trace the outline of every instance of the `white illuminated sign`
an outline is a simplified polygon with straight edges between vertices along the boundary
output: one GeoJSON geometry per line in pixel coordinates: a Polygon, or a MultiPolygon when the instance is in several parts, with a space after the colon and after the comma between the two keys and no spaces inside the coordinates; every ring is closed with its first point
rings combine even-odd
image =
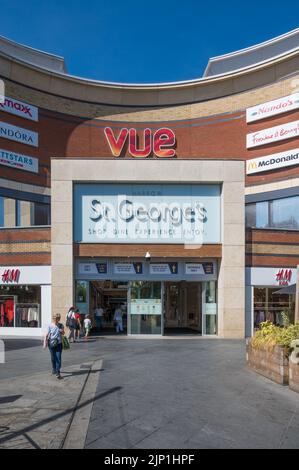
{"type": "Polygon", "coordinates": [[[246,172],[248,175],[277,169],[299,164],[299,148],[295,149],[270,155],[249,160],[246,163],[246,172]]]}
{"type": "Polygon", "coordinates": [[[184,243],[188,244],[221,243],[220,218],[220,187],[216,185],[135,185],[116,185],[104,184],[102,185],[91,185],[92,189],[88,188],[88,194],[84,193],[86,185],[77,185],[84,190],[79,200],[75,197],[75,217],[77,217],[75,224],[75,240],[94,243],[117,243],[121,242],[130,243],[184,243]],[[79,218],[82,213],[82,222],[79,218]]]}
{"type": "Polygon", "coordinates": [[[0,95],[0,111],[8,112],[8,113],[16,115],[21,117],[27,119],[34,121],[38,121],[38,108],[22,101],[17,100],[6,96],[0,95]]]}
{"type": "Polygon", "coordinates": [[[270,128],[265,129],[248,134],[247,135],[247,148],[250,148],[269,144],[270,143],[292,138],[299,137],[299,121],[294,121],[288,123],[270,128]]]}
{"type": "Polygon", "coordinates": [[[31,146],[38,147],[38,133],[20,127],[14,126],[4,122],[0,122],[0,137],[14,141],[31,146]]]}
{"type": "Polygon", "coordinates": [[[13,152],[2,149],[0,149],[0,164],[6,166],[12,167],[18,169],[36,173],[39,171],[38,166],[38,159],[33,157],[13,152]]]}
{"type": "Polygon", "coordinates": [[[248,108],[246,111],[246,119],[247,123],[253,122],[293,110],[299,109],[299,93],[295,93],[285,97],[274,100],[260,104],[256,106],[248,108]]]}

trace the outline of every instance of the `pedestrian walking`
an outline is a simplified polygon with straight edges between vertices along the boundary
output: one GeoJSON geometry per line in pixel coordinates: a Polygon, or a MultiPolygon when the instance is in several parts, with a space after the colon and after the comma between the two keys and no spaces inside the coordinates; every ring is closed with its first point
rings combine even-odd
{"type": "Polygon", "coordinates": [[[71,343],[71,338],[75,343],[76,326],[77,322],[76,321],[75,312],[75,308],[73,307],[71,307],[68,312],[66,319],[66,325],[69,329],[69,334],[68,339],[71,343]]]}
{"type": "Polygon", "coordinates": [[[123,332],[123,313],[120,307],[120,305],[118,305],[115,311],[113,319],[115,323],[116,328],[116,332],[123,332]]]}
{"type": "Polygon", "coordinates": [[[83,329],[83,326],[81,321],[81,317],[79,309],[76,309],[75,312],[75,339],[78,340],[80,339],[80,333],[83,329]]]}
{"type": "Polygon", "coordinates": [[[89,315],[88,317],[88,314],[84,320],[85,337],[86,339],[90,334],[90,332],[92,325],[89,315]]]}
{"type": "Polygon", "coordinates": [[[95,313],[96,327],[98,331],[100,331],[103,325],[104,309],[100,306],[95,309],[95,313]]]}
{"type": "Polygon", "coordinates": [[[61,317],[58,313],[53,318],[53,322],[49,325],[47,334],[46,334],[44,342],[44,348],[48,347],[51,356],[52,368],[52,374],[56,375],[57,379],[61,379],[62,349],[62,337],[65,333],[64,328],[64,324],[60,323],[61,317]]]}

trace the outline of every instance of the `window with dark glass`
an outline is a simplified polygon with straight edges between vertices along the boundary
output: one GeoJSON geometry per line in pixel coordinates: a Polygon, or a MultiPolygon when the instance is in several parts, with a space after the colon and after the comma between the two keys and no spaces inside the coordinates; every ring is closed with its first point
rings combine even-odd
{"type": "Polygon", "coordinates": [[[4,198],[0,196],[0,227],[4,227],[4,198]]]}
{"type": "Polygon", "coordinates": [[[247,204],[245,213],[246,215],[246,226],[254,228],[277,228],[295,230],[299,230],[299,196],[294,196],[292,197],[284,198],[268,201],[259,202],[251,204],[247,204]]]}
{"type": "Polygon", "coordinates": [[[34,203],[33,208],[31,224],[35,226],[50,225],[50,204],[34,203]]]}
{"type": "Polygon", "coordinates": [[[0,197],[0,227],[5,228],[21,227],[40,226],[50,225],[50,204],[47,204],[36,202],[20,200],[4,197],[0,197]]]}

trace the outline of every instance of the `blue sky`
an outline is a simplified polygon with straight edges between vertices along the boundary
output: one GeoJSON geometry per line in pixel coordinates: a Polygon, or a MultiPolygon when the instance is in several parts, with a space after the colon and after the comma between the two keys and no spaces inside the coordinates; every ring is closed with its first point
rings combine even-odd
{"type": "Polygon", "coordinates": [[[150,83],[193,79],[201,76],[209,58],[253,45],[299,27],[299,4],[293,0],[277,1],[250,0],[247,2],[233,1],[169,0],[47,0],[0,0],[1,27],[0,34],[23,44],[65,57],[68,72],[72,74],[101,80],[131,83],[150,83]]]}

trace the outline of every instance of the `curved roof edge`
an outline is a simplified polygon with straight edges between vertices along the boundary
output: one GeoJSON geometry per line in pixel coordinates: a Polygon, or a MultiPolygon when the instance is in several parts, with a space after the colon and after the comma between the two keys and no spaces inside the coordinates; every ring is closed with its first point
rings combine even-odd
{"type": "Polygon", "coordinates": [[[126,83],[96,80],[70,74],[67,73],[65,61],[63,57],[38,50],[13,41],[0,35],[0,53],[28,65],[46,72],[54,73],[70,80],[79,81],[86,84],[90,84],[108,87],[140,89],[174,87],[181,87],[198,84],[210,79],[224,78],[233,73],[241,72],[265,65],[297,51],[299,52],[299,28],[267,41],[238,51],[219,56],[214,57],[210,59],[202,77],[187,80],[168,82],[144,83],[126,83]]]}
{"type": "Polygon", "coordinates": [[[63,73],[67,73],[65,62],[64,58],[60,56],[52,54],[36,49],[30,47],[16,42],[2,36],[0,36],[0,51],[10,56],[21,60],[33,65],[52,71],[63,73]]]}
{"type": "Polygon", "coordinates": [[[263,62],[278,57],[282,55],[299,49],[299,27],[289,32],[266,41],[259,44],[230,53],[210,58],[207,66],[202,77],[210,77],[215,75],[219,75],[243,69],[263,62]]]}
{"type": "MultiPolygon", "coordinates": [[[[63,58],[23,46],[0,37],[0,59],[1,77],[22,85],[63,98],[96,104],[126,107],[150,107],[188,104],[220,98],[270,84],[293,76],[299,72],[299,29],[287,34],[297,38],[297,47],[283,52],[275,57],[269,57],[259,62],[234,70],[190,80],[165,83],[151,83],[133,84],[101,81],[74,76],[66,73],[63,58]]],[[[260,46],[255,46],[246,50],[250,51],[260,46]]],[[[227,56],[238,56],[239,52],[227,56]]]]}

